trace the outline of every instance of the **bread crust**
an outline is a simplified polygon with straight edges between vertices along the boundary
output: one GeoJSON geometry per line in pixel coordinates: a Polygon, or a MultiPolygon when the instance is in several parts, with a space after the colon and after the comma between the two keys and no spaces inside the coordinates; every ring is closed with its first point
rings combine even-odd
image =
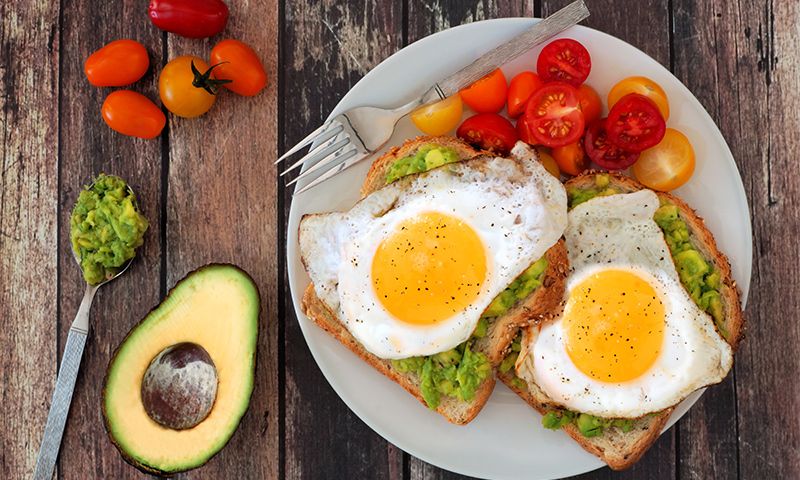
{"type": "MultiPolygon", "coordinates": [[[[627,433],[619,431],[607,432],[597,437],[584,437],[574,424],[567,425],[562,429],[587,451],[599,457],[614,470],[622,470],[631,467],[655,443],[674,409],[672,407],[655,414],[645,416],[636,420],[633,430],[627,433]]],[[[686,222],[690,232],[690,241],[721,274],[721,292],[725,314],[725,327],[729,334],[728,338],[723,337],[735,351],[743,336],[744,328],[744,319],[738,289],[732,277],[730,265],[726,256],[719,251],[712,235],[699,215],[681,199],[669,193],[655,192],[662,200],[666,200],[678,207],[680,217],[686,222]]],[[[550,401],[549,397],[535,385],[529,385],[526,391],[515,385],[513,371],[505,373],[498,372],[499,379],[542,415],[555,408],[562,408],[550,401]]],[[[609,176],[609,184],[626,194],[647,188],[630,178],[616,173],[589,171],[566,182],[565,187],[590,188],[595,185],[595,176],[599,173],[609,176]]]]}
{"type": "MultiPolygon", "coordinates": [[[[502,359],[520,328],[527,325],[534,319],[556,308],[563,296],[565,279],[568,271],[568,262],[565,244],[562,238],[545,253],[549,265],[543,275],[542,285],[524,300],[513,307],[507,314],[492,321],[486,336],[476,341],[472,348],[486,354],[494,370],[478,388],[474,398],[468,403],[449,396],[443,396],[436,411],[452,423],[461,425],[472,421],[486,403],[494,387],[496,366],[502,359]]],[[[352,335],[338,318],[316,294],[313,284],[309,284],[302,297],[301,308],[305,315],[378,371],[401,386],[428,408],[421,392],[419,380],[416,374],[401,372],[394,368],[391,361],[379,358],[366,350],[352,335]]],[[[369,171],[360,192],[362,198],[386,185],[385,179],[388,169],[395,160],[412,154],[421,146],[431,143],[452,148],[458,152],[462,161],[476,158],[482,155],[495,155],[474,148],[459,139],[452,137],[430,137],[422,136],[407,141],[401,146],[392,148],[374,162],[369,171]]]]}

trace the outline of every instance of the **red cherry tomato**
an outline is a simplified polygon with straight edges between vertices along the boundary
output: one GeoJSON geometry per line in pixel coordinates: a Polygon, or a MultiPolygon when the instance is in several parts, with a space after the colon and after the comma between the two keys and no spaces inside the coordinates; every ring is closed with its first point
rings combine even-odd
{"type": "Polygon", "coordinates": [[[541,87],[543,83],[536,73],[528,71],[524,71],[517,75],[512,79],[508,88],[508,93],[507,110],[510,117],[515,118],[519,116],[524,112],[526,104],[535,91],[541,87]]]}
{"type": "Polygon", "coordinates": [[[578,99],[581,110],[583,113],[586,126],[587,125],[601,118],[602,112],[602,104],[599,96],[593,88],[586,84],[582,84],[577,90],[578,99]]]}
{"type": "Polygon", "coordinates": [[[485,150],[490,150],[500,154],[507,154],[511,150],[518,139],[518,135],[516,130],[512,124],[505,118],[495,113],[485,113],[475,115],[465,120],[457,130],[457,136],[467,142],[485,150]]]}
{"type": "Polygon", "coordinates": [[[247,96],[253,96],[259,93],[267,84],[267,75],[260,60],[254,51],[246,44],[240,41],[227,39],[220,42],[210,51],[211,65],[217,65],[215,72],[216,78],[233,80],[222,86],[240,95],[247,96]]]}
{"type": "Polygon", "coordinates": [[[145,47],[137,41],[126,39],[113,41],[91,54],[84,63],[84,71],[89,82],[95,86],[126,86],[138,81],[146,72],[149,66],[149,58],[145,47]]]}
{"type": "Polygon", "coordinates": [[[585,47],[576,40],[566,38],[553,41],[544,47],[537,60],[537,71],[542,80],[546,82],[558,81],[567,83],[576,87],[585,81],[591,71],[591,57],[585,47]]]}
{"type": "Polygon", "coordinates": [[[516,129],[518,134],[519,139],[531,145],[536,145],[537,141],[534,137],[532,133],[531,127],[527,115],[523,115],[518,118],[516,125],[516,129]]]}
{"type": "Polygon", "coordinates": [[[624,150],[635,152],[640,152],[657,144],[663,139],[666,129],[666,123],[655,103],[643,95],[632,93],[621,98],[612,108],[606,122],[606,129],[609,141],[613,143],[624,150]]]}
{"type": "Polygon", "coordinates": [[[627,168],[635,163],[639,157],[638,153],[626,151],[609,142],[607,136],[607,132],[605,126],[607,119],[602,119],[592,123],[588,126],[584,139],[584,148],[587,154],[592,161],[600,166],[609,170],[619,170],[627,168]]]}
{"type": "Polygon", "coordinates": [[[525,114],[532,137],[540,144],[550,147],[557,147],[576,142],[583,134],[585,124],[583,114],[580,109],[576,89],[568,84],[559,83],[547,84],[533,94],[527,105],[525,114]]]}
{"type": "Polygon", "coordinates": [[[486,76],[478,80],[474,83],[460,92],[462,100],[474,111],[480,113],[497,113],[505,106],[507,95],[507,86],[506,79],[501,69],[497,69],[486,76]]]}
{"type": "Polygon", "coordinates": [[[125,135],[148,139],[157,137],[165,126],[166,118],[163,112],[153,102],[143,95],[129,90],[117,90],[108,95],[103,103],[101,111],[103,119],[109,127],[118,132],[125,135]]]}
{"type": "Polygon", "coordinates": [[[151,0],[148,9],[148,14],[153,24],[162,30],[190,38],[204,38],[213,36],[221,32],[227,23],[229,12],[228,8],[222,0],[151,0]]]}

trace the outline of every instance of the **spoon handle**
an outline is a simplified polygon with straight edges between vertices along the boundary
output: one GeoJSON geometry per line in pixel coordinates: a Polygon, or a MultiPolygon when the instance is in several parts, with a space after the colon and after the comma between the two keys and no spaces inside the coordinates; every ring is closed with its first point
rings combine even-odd
{"type": "Polygon", "coordinates": [[[62,358],[40,449],[38,455],[33,480],[51,480],[59,451],[64,428],[69,410],[75,384],[83,353],[88,331],[88,316],[92,301],[97,288],[92,286],[88,286],[75,319],[70,329],[62,358]]]}

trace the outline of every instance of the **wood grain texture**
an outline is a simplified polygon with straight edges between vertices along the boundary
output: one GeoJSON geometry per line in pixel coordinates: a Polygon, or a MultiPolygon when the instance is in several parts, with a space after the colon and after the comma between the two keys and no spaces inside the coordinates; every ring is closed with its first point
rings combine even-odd
{"type": "Polygon", "coordinates": [[[70,479],[130,477],[134,471],[121,458],[106,436],[101,409],[103,380],[111,355],[128,330],[158,301],[161,246],[159,213],[161,158],[160,140],[149,141],[122,136],[108,128],[100,116],[101,103],[113,89],[92,87],[86,79],[82,67],[87,56],[108,42],[120,38],[132,38],[144,44],[151,58],[151,67],[146,76],[130,88],[158,100],[152,65],[157,63],[161,50],[161,35],[150,26],[139,2],[131,0],[98,3],[86,0],[64,0],[62,4],[61,89],[60,115],[61,133],[59,137],[61,186],[59,194],[60,216],[59,221],[60,243],[50,248],[58,248],[60,271],[59,357],[84,289],[81,273],[70,253],[69,238],[69,216],[80,189],[95,175],[102,172],[119,175],[135,189],[141,209],[151,224],[142,246],[129,270],[115,281],[99,289],[90,314],[90,332],[75,390],[59,459],[60,477],[70,479]]]}
{"type": "Polygon", "coordinates": [[[48,2],[16,6],[4,1],[0,6],[0,144],[0,317],[4,325],[0,329],[0,455],[0,478],[27,478],[32,473],[49,406],[48,398],[54,387],[56,367],[57,307],[57,255],[53,249],[57,234],[57,213],[54,200],[58,189],[56,160],[58,132],[58,5],[48,2]]]}
{"type": "MultiPolygon", "coordinates": [[[[236,264],[248,272],[259,287],[261,306],[255,385],[248,410],[228,445],[202,468],[185,474],[184,478],[274,478],[278,476],[279,423],[278,402],[280,391],[278,383],[277,246],[276,175],[272,164],[276,158],[277,88],[273,75],[271,84],[256,97],[242,97],[222,89],[212,109],[200,118],[189,119],[169,115],[169,158],[166,203],[166,277],[169,287],[191,271],[209,262],[227,262],[236,264]]],[[[235,38],[252,45],[268,73],[277,72],[278,4],[276,0],[255,0],[247,2],[229,2],[230,18],[224,33],[207,40],[187,39],[168,34],[168,59],[190,54],[207,59],[214,44],[224,38],[235,38]]]]}
{"type": "MultiPolygon", "coordinates": [[[[402,46],[402,10],[400,2],[361,1],[304,0],[285,2],[281,52],[283,69],[282,150],[290,147],[323,122],[343,94],[374,66],[402,46]]],[[[284,478],[324,478],[334,475],[338,478],[402,478],[402,452],[389,444],[357,418],[333,391],[319,370],[309,352],[295,317],[284,269],[283,273],[284,365],[285,371],[284,478]]],[[[286,219],[291,199],[290,191],[285,191],[281,205],[286,219]]]]}

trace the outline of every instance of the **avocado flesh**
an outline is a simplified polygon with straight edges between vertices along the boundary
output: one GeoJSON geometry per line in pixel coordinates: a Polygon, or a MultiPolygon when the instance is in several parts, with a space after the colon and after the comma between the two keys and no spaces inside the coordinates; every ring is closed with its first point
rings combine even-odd
{"type": "Polygon", "coordinates": [[[163,301],[132,329],[120,345],[110,363],[105,382],[103,405],[106,428],[111,439],[128,462],[148,473],[172,474],[201,466],[223,448],[235,431],[248,406],[253,386],[258,329],[259,297],[256,286],[246,273],[232,265],[210,265],[192,272],[175,286],[163,301]],[[207,417],[195,427],[184,430],[172,430],[159,425],[148,416],[141,401],[141,381],[152,359],[165,348],[181,342],[190,342],[203,346],[217,366],[218,380],[216,400],[207,417]]]}

